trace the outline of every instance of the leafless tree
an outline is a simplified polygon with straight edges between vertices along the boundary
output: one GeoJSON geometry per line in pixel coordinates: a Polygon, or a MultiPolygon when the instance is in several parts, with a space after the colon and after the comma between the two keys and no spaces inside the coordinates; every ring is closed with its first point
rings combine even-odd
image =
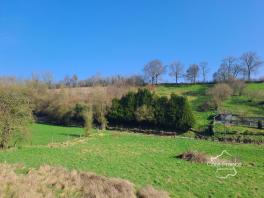
{"type": "Polygon", "coordinates": [[[209,71],[208,64],[208,62],[201,62],[199,65],[200,69],[202,73],[203,78],[203,82],[206,82],[206,76],[209,71]]]}
{"type": "Polygon", "coordinates": [[[37,83],[40,81],[39,75],[36,73],[32,73],[31,76],[31,81],[37,83]]]}
{"type": "Polygon", "coordinates": [[[42,76],[41,74],[43,82],[48,85],[49,88],[53,87],[52,86],[53,80],[53,76],[51,72],[44,72],[43,74],[42,72],[42,76]]]}
{"type": "Polygon", "coordinates": [[[253,73],[262,65],[263,61],[260,60],[260,59],[255,52],[247,52],[243,54],[242,55],[240,58],[242,66],[245,70],[247,75],[247,80],[250,81],[251,79],[251,74],[253,73]]]}
{"type": "Polygon", "coordinates": [[[70,81],[71,81],[69,76],[67,74],[64,78],[63,82],[66,87],[69,87],[71,83],[70,81]]]}
{"type": "Polygon", "coordinates": [[[208,90],[207,94],[210,96],[210,100],[211,104],[214,108],[218,109],[218,108],[223,101],[232,95],[233,91],[228,84],[222,83],[214,85],[214,87],[208,90]]]}
{"type": "Polygon", "coordinates": [[[191,64],[187,70],[186,72],[186,76],[185,76],[187,80],[191,82],[192,83],[196,83],[199,73],[199,65],[195,64],[191,64]]]}
{"type": "Polygon", "coordinates": [[[178,79],[182,77],[183,76],[184,68],[183,64],[179,61],[174,61],[173,63],[169,65],[170,72],[169,75],[174,78],[175,78],[175,81],[177,85],[178,83],[178,79]]]}
{"type": "Polygon", "coordinates": [[[157,60],[153,60],[149,62],[149,63],[144,66],[144,73],[146,78],[150,80],[152,84],[158,84],[158,80],[160,76],[164,73],[165,73],[165,68],[161,62],[162,61],[155,59],[157,60]]]}
{"type": "Polygon", "coordinates": [[[73,88],[74,87],[78,87],[78,76],[75,74],[74,74],[71,79],[72,83],[73,88]]]}
{"type": "Polygon", "coordinates": [[[229,56],[223,59],[221,64],[218,70],[214,74],[214,80],[217,81],[226,81],[234,79],[237,79],[239,75],[243,72],[241,65],[238,63],[238,59],[232,56],[229,56]]]}

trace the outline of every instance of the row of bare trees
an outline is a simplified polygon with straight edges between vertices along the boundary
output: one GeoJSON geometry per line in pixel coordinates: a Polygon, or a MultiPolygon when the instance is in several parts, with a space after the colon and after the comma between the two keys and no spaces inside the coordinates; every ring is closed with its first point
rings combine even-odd
{"type": "Polygon", "coordinates": [[[143,70],[144,72],[144,76],[146,81],[152,84],[158,84],[158,80],[160,79],[162,75],[166,73],[167,70],[169,70],[169,75],[173,78],[174,78],[176,83],[178,83],[180,78],[184,78],[188,81],[192,83],[196,83],[199,75],[201,71],[203,77],[203,81],[206,82],[206,77],[208,70],[208,63],[206,62],[202,62],[199,64],[192,64],[188,67],[186,71],[184,69],[184,64],[179,61],[175,61],[173,62],[169,65],[163,65],[161,61],[156,59],[151,61],[145,65],[143,70]]]}
{"type": "Polygon", "coordinates": [[[261,66],[263,62],[256,53],[252,52],[247,52],[238,57],[229,56],[223,59],[221,64],[218,70],[214,73],[213,77],[215,81],[227,81],[231,79],[237,79],[239,78],[245,80],[251,81],[252,77],[252,74],[257,71],[261,66]]]}
{"type": "MultiPolygon", "coordinates": [[[[175,61],[168,65],[163,65],[161,61],[157,59],[155,59],[146,64],[143,69],[145,78],[146,81],[152,84],[158,84],[158,80],[161,79],[161,76],[166,73],[167,70],[169,70],[169,74],[175,81],[177,84],[179,81],[179,79],[183,78],[187,81],[192,83],[196,83],[199,77],[202,76],[202,82],[206,82],[209,69],[208,63],[204,61],[198,64],[191,64],[185,71],[184,64],[179,61],[175,61]]],[[[263,62],[255,52],[245,52],[241,56],[237,58],[232,56],[229,56],[223,59],[217,71],[213,75],[213,81],[227,81],[233,79],[241,79],[251,81],[252,79],[252,74],[257,71],[261,66],[263,62]]]]}
{"type": "MultiPolygon", "coordinates": [[[[156,59],[149,62],[145,65],[143,71],[145,76],[137,75],[132,75],[127,77],[119,75],[114,76],[110,77],[104,77],[99,74],[94,75],[84,80],[80,80],[76,74],[72,75],[73,76],[66,75],[63,80],[56,83],[51,72],[45,72],[41,74],[32,74],[32,80],[36,82],[42,81],[51,88],[52,87],[80,87],[103,86],[115,85],[120,86],[126,85],[131,86],[141,86],[145,84],[145,83],[158,84],[159,80],[161,80],[162,75],[167,72],[174,80],[177,85],[181,79],[191,83],[202,82],[207,82],[208,80],[209,67],[206,61],[201,62],[198,64],[191,64],[185,69],[184,65],[181,61],[177,60],[168,65],[164,65],[160,60],[156,59]]],[[[254,52],[245,52],[240,57],[228,56],[223,59],[218,69],[213,75],[213,81],[220,82],[224,82],[233,79],[238,79],[250,81],[252,80],[252,76],[261,66],[263,62],[258,55],[254,52]]]]}

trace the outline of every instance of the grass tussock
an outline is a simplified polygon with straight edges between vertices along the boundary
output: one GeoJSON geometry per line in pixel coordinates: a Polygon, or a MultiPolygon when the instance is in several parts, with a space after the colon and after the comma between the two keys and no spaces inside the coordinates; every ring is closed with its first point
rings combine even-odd
{"type": "Polygon", "coordinates": [[[178,156],[176,157],[187,161],[199,163],[206,163],[209,161],[210,161],[210,157],[207,155],[203,153],[196,151],[187,151],[178,156]]]}
{"type": "Polygon", "coordinates": [[[57,197],[66,198],[81,198],[79,197],[87,198],[134,198],[141,197],[139,198],[158,197],[162,198],[169,196],[164,192],[158,191],[151,187],[146,188],[136,192],[134,184],[126,180],[105,177],[97,175],[93,173],[79,172],[75,170],[69,171],[63,168],[47,166],[42,166],[38,169],[31,169],[24,174],[19,174],[17,170],[24,168],[20,165],[0,164],[0,198],[8,197],[17,198],[23,197],[32,198],[53,198],[57,197]]]}
{"type": "Polygon", "coordinates": [[[155,189],[151,186],[147,186],[145,187],[138,191],[140,192],[137,193],[138,197],[139,198],[169,198],[169,196],[167,192],[163,191],[159,191],[155,189]]]}

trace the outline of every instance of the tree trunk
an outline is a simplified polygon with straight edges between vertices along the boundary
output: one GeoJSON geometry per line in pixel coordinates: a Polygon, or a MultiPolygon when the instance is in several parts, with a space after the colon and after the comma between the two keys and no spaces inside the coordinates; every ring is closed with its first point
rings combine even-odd
{"type": "Polygon", "coordinates": [[[151,84],[154,85],[155,77],[153,75],[151,78],[151,84]]]}
{"type": "Polygon", "coordinates": [[[249,68],[248,70],[248,81],[252,80],[251,79],[251,72],[249,68]]]}

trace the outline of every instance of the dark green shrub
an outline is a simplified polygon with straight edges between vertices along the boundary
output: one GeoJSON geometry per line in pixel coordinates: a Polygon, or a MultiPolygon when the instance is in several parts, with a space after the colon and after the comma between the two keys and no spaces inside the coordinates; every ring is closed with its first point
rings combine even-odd
{"type": "Polygon", "coordinates": [[[193,114],[192,113],[191,108],[186,98],[184,97],[178,96],[174,94],[172,94],[170,100],[169,99],[169,104],[168,113],[169,111],[168,119],[167,123],[170,128],[180,130],[186,131],[190,129],[194,124],[195,123],[193,114]]]}
{"type": "Polygon", "coordinates": [[[122,116],[123,121],[127,123],[131,123],[131,122],[135,121],[135,113],[134,115],[136,108],[136,97],[134,93],[133,92],[129,92],[127,95],[121,98],[120,103],[123,109],[123,118],[122,116]]]}
{"type": "Polygon", "coordinates": [[[262,121],[260,120],[258,120],[258,124],[256,125],[258,125],[258,129],[262,129],[263,127],[262,121]]]}
{"type": "Polygon", "coordinates": [[[167,97],[163,96],[164,97],[156,97],[154,104],[154,111],[155,119],[155,123],[158,127],[162,128],[166,127],[168,120],[168,114],[169,106],[168,101],[169,101],[167,97]]]}
{"type": "Polygon", "coordinates": [[[109,121],[110,122],[114,124],[122,122],[123,120],[124,115],[122,106],[121,105],[119,100],[118,99],[114,99],[113,98],[111,107],[108,112],[107,117],[109,121]]]}
{"type": "Polygon", "coordinates": [[[108,120],[110,124],[118,125],[137,126],[165,129],[168,130],[177,130],[186,131],[190,129],[194,124],[194,118],[189,104],[186,98],[172,94],[170,98],[164,97],[160,97],[156,96],[149,91],[140,89],[136,94],[131,92],[124,96],[120,100],[114,99],[112,102],[112,106],[109,111],[107,115],[108,120]]]}
{"type": "Polygon", "coordinates": [[[139,122],[152,123],[154,120],[154,112],[153,108],[144,104],[142,106],[138,107],[135,113],[136,120],[139,122]]]}
{"type": "Polygon", "coordinates": [[[149,90],[145,89],[139,89],[137,93],[136,94],[136,103],[137,107],[139,107],[143,105],[151,106],[153,102],[153,98],[154,96],[149,90]]]}

